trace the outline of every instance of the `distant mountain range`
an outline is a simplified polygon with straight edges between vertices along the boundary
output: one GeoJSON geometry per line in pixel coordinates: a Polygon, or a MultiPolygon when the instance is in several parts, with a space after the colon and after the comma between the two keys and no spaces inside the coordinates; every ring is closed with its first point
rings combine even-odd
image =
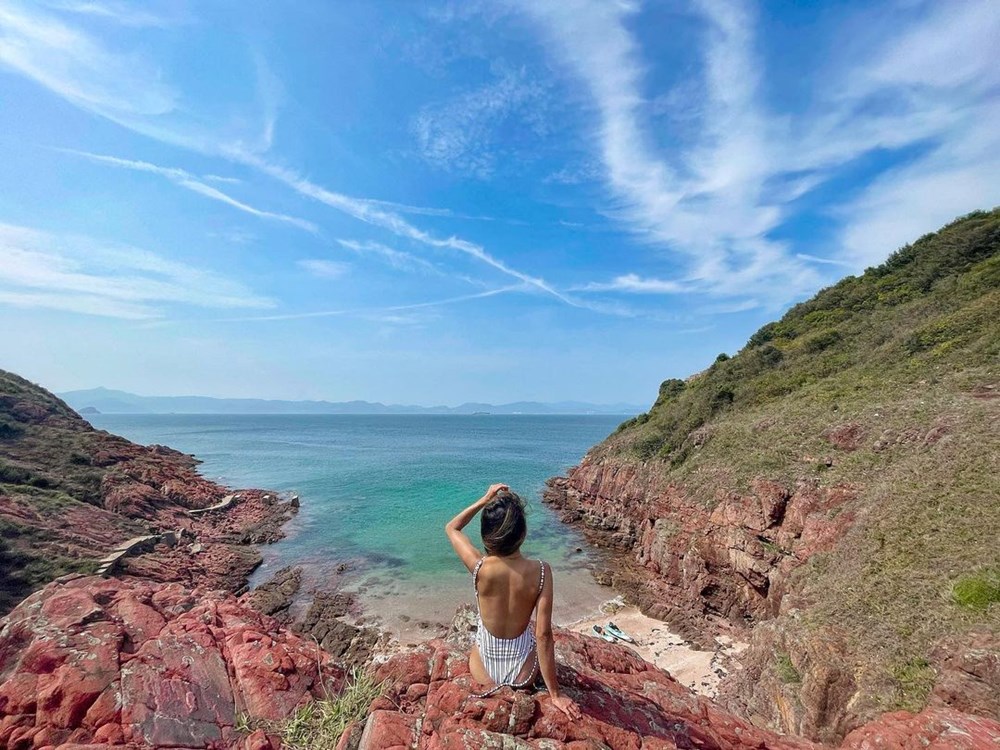
{"type": "Polygon", "coordinates": [[[595,404],[573,401],[549,403],[526,401],[498,405],[472,402],[453,407],[443,406],[424,407],[415,405],[386,404],[364,401],[349,401],[345,402],[215,398],[198,396],[142,396],[122,391],[103,388],[96,388],[57,394],[69,405],[81,413],[134,414],[459,414],[588,414],[633,415],[643,412],[645,407],[632,404],[595,404]]]}

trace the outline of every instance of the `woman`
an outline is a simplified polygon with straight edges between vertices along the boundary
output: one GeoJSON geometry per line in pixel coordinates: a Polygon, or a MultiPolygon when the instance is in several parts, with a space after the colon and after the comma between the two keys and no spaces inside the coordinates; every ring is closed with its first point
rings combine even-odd
{"type": "Polygon", "coordinates": [[[445,531],[458,556],[472,574],[479,608],[478,631],[469,659],[470,672],[477,682],[493,686],[485,695],[504,687],[521,688],[533,684],[540,672],[549,693],[552,704],[572,719],[580,718],[580,710],[572,700],[560,693],[557,680],[551,620],[553,597],[553,581],[550,567],[545,562],[525,559],[519,551],[527,532],[523,501],[504,484],[493,484],[485,495],[446,524],[445,531]],[[462,530],[482,509],[481,534],[486,550],[485,557],[479,552],[462,530]],[[533,633],[530,616],[538,608],[533,633]]]}

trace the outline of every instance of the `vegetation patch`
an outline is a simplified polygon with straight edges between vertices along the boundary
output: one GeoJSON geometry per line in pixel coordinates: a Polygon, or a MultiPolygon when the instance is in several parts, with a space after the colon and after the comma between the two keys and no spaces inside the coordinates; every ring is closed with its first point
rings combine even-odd
{"type": "Polygon", "coordinates": [[[377,679],[370,669],[355,668],[351,672],[342,691],[338,696],[312,701],[300,707],[288,718],[279,722],[255,722],[242,717],[238,720],[237,730],[248,733],[258,728],[279,735],[283,746],[292,750],[334,750],[344,732],[351,723],[361,721],[367,716],[369,705],[384,693],[385,682],[377,679]]]}
{"type": "Polygon", "coordinates": [[[899,687],[900,694],[894,705],[906,710],[917,712],[923,708],[932,689],[936,676],[935,672],[927,660],[922,658],[917,658],[908,661],[894,669],[894,676],[899,687]]]}
{"type": "Polygon", "coordinates": [[[974,611],[985,612],[993,604],[1000,602],[1000,570],[983,570],[978,572],[964,576],[957,581],[952,588],[952,599],[956,604],[974,611]]]}
{"type": "Polygon", "coordinates": [[[785,652],[779,652],[776,654],[775,667],[775,671],[779,679],[786,684],[797,684],[802,682],[801,675],[792,662],[789,654],[785,652]]]}

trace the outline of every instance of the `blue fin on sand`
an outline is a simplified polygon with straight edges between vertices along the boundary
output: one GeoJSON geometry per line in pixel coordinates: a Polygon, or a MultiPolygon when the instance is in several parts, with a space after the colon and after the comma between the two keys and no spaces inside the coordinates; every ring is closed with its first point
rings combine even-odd
{"type": "Polygon", "coordinates": [[[592,628],[593,633],[597,636],[607,641],[612,643],[616,642],[616,638],[614,636],[607,632],[598,625],[594,625],[592,628]]]}
{"type": "Polygon", "coordinates": [[[609,633],[614,637],[623,641],[634,644],[635,640],[619,628],[612,622],[609,622],[603,631],[609,633]]]}

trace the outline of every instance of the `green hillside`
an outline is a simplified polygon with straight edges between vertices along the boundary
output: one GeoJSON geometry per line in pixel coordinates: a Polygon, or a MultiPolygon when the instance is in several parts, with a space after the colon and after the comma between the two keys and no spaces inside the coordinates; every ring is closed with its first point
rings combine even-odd
{"type": "Polygon", "coordinates": [[[723,354],[705,371],[687,380],[665,380],[650,411],[628,421],[591,453],[591,461],[605,457],[660,466],[664,483],[677,484],[704,506],[713,506],[721,492],[743,491],[757,475],[791,484],[806,481],[856,488],[855,523],[832,552],[816,555],[796,573],[795,594],[801,605],[796,627],[843,627],[859,658],[858,678],[887,708],[921,706],[934,679],[927,660],[932,644],[942,636],[984,628],[1000,633],[1000,298],[1000,210],[970,214],[896,252],[885,263],[824,290],[755,333],[741,351],[732,357],[723,354]]]}

